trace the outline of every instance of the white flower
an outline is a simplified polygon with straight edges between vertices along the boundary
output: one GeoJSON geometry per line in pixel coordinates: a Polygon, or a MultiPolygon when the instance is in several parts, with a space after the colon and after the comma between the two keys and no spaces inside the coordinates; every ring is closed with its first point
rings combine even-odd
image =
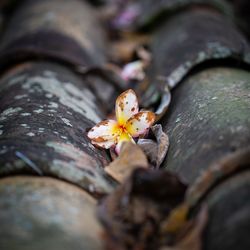
{"type": "Polygon", "coordinates": [[[148,128],[154,123],[155,119],[155,114],[150,111],[143,111],[139,112],[138,101],[135,92],[130,89],[121,94],[117,99],[115,108],[117,121],[113,120],[105,120],[101,122],[96,125],[88,132],[88,136],[91,140],[91,143],[100,147],[108,149],[114,146],[118,154],[120,152],[121,144],[125,141],[130,141],[134,142],[133,138],[145,133],[148,128]]]}

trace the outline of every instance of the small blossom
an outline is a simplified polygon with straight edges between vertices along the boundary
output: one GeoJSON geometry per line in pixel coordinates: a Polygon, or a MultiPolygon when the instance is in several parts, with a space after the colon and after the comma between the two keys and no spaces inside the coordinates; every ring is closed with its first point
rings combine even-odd
{"type": "Polygon", "coordinates": [[[137,60],[139,61],[136,61],[126,64],[123,69],[121,73],[121,77],[126,81],[132,80],[136,80],[140,81],[144,79],[145,75],[144,68],[144,64],[142,60],[137,60]]]}
{"type": "Polygon", "coordinates": [[[121,94],[116,101],[116,105],[115,109],[116,113],[116,120],[105,120],[101,122],[96,125],[88,132],[88,136],[91,140],[91,143],[97,146],[107,149],[115,146],[116,152],[119,154],[122,143],[126,141],[130,141],[135,143],[133,139],[145,133],[148,129],[155,121],[155,116],[153,112],[149,111],[139,111],[138,103],[136,95],[133,90],[129,89],[121,94]]]}

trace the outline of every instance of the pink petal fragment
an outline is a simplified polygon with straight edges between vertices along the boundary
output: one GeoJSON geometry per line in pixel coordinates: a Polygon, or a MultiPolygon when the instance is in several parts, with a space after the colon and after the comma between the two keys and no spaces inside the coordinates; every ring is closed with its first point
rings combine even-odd
{"type": "Polygon", "coordinates": [[[135,92],[131,89],[128,90],[124,92],[119,96],[118,97],[116,101],[116,117],[119,124],[120,125],[125,125],[126,121],[131,117],[138,112],[139,106],[138,108],[138,103],[137,98],[135,92]]]}
{"type": "Polygon", "coordinates": [[[125,65],[121,73],[121,77],[126,81],[132,80],[136,80],[140,81],[144,79],[145,75],[144,70],[144,66],[143,62],[139,60],[139,61],[132,62],[125,65]]]}
{"type": "Polygon", "coordinates": [[[101,144],[107,141],[113,141],[113,143],[115,142],[119,132],[117,124],[117,122],[113,120],[104,120],[96,125],[89,131],[87,135],[90,139],[96,143],[101,143],[101,144]]]}
{"type": "Polygon", "coordinates": [[[126,142],[131,142],[135,143],[132,137],[127,133],[123,132],[119,137],[118,142],[115,148],[116,153],[119,154],[121,149],[122,143],[128,141],[126,142]]]}
{"type": "Polygon", "coordinates": [[[147,111],[143,111],[136,114],[127,121],[126,126],[125,126],[128,133],[132,135],[132,137],[137,137],[141,134],[145,133],[148,128],[154,123],[155,119],[155,115],[153,112],[147,111]]]}

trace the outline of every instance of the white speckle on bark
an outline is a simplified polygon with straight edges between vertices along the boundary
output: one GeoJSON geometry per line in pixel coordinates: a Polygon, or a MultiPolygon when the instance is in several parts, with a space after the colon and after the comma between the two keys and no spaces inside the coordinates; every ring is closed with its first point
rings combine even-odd
{"type": "Polygon", "coordinates": [[[1,128],[5,125],[0,124],[0,128],[1,128]]]}
{"type": "Polygon", "coordinates": [[[30,116],[32,114],[30,113],[21,113],[21,116],[30,116]]]}
{"type": "Polygon", "coordinates": [[[95,96],[86,88],[80,89],[75,86],[71,83],[63,83],[58,80],[55,76],[45,77],[47,76],[35,76],[27,79],[21,88],[29,90],[35,85],[37,86],[39,84],[43,90],[50,93],[59,98],[59,102],[63,105],[68,107],[84,116],[90,120],[96,123],[102,119],[98,112],[98,108],[95,103],[96,101],[95,96]]]}
{"type": "Polygon", "coordinates": [[[7,148],[6,148],[4,148],[0,150],[0,155],[4,154],[9,151],[8,150],[7,148]]]}
{"type": "Polygon", "coordinates": [[[0,135],[2,135],[4,131],[2,130],[0,130],[0,135]]]}
{"type": "Polygon", "coordinates": [[[181,65],[175,69],[166,79],[167,82],[169,87],[172,89],[182,78],[185,73],[186,73],[187,69],[188,68],[184,65],[181,65]]]}
{"type": "Polygon", "coordinates": [[[61,138],[66,140],[69,139],[65,136],[60,136],[61,138]]]}
{"type": "Polygon", "coordinates": [[[39,128],[38,131],[39,133],[43,133],[45,130],[45,128],[39,128]]]}
{"type": "Polygon", "coordinates": [[[57,74],[54,72],[47,70],[46,70],[43,72],[44,76],[49,77],[56,77],[57,74]]]}
{"type": "Polygon", "coordinates": [[[18,107],[14,108],[10,107],[12,108],[9,108],[3,111],[0,115],[0,121],[2,121],[8,118],[6,117],[8,116],[12,116],[13,114],[18,112],[22,110],[22,108],[18,107]]]}
{"type": "Polygon", "coordinates": [[[7,86],[11,86],[18,83],[23,82],[21,81],[25,80],[26,76],[25,74],[20,74],[22,75],[18,75],[10,79],[7,85],[7,86]]]}
{"type": "Polygon", "coordinates": [[[36,109],[38,110],[33,110],[34,113],[38,113],[38,114],[43,112],[45,110],[41,109],[36,109]]]}
{"type": "Polygon", "coordinates": [[[94,192],[95,190],[95,189],[94,185],[90,184],[89,187],[88,187],[90,192],[94,192]]]}
{"type": "Polygon", "coordinates": [[[59,133],[57,131],[53,131],[54,134],[58,135],[59,133]]]}
{"type": "Polygon", "coordinates": [[[52,109],[47,110],[52,113],[57,113],[57,111],[52,109]]]}
{"type": "MultiPolygon", "coordinates": [[[[93,149],[97,149],[92,145],[94,144],[88,143],[88,147],[92,148],[93,149]]],[[[84,146],[86,146],[85,144],[84,146]]]]}
{"type": "Polygon", "coordinates": [[[48,106],[49,108],[53,108],[57,109],[58,108],[58,104],[54,102],[50,102],[48,106]]]}
{"type": "Polygon", "coordinates": [[[73,127],[69,120],[65,118],[61,118],[63,122],[67,125],[71,127],[73,127]]]}
{"type": "Polygon", "coordinates": [[[48,93],[45,95],[47,98],[52,98],[54,96],[52,94],[48,93]]]}
{"type": "Polygon", "coordinates": [[[30,133],[25,134],[31,137],[32,137],[36,135],[32,132],[28,132],[30,133]]]}
{"type": "Polygon", "coordinates": [[[13,98],[17,100],[24,98],[28,96],[27,94],[22,94],[24,95],[18,95],[13,98]]]}
{"type": "Polygon", "coordinates": [[[20,124],[21,126],[26,128],[30,128],[31,127],[26,124],[20,124]]]}

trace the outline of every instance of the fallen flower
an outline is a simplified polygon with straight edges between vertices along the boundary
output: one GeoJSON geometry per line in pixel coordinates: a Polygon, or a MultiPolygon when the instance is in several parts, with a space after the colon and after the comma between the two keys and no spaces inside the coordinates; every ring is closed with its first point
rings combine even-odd
{"type": "Polygon", "coordinates": [[[135,143],[133,139],[146,132],[149,127],[154,123],[155,119],[155,114],[150,111],[143,111],[139,112],[138,100],[135,93],[131,88],[121,94],[117,99],[115,108],[116,116],[117,121],[113,120],[105,120],[101,122],[96,125],[88,132],[88,136],[91,140],[91,143],[97,146],[107,149],[115,146],[115,151],[119,154],[121,146],[124,141],[130,141],[135,143]]]}
{"type": "Polygon", "coordinates": [[[145,75],[144,68],[144,62],[141,60],[137,60],[139,61],[136,61],[126,64],[123,69],[121,73],[121,78],[125,80],[125,81],[136,80],[140,81],[144,79],[145,75]]]}

